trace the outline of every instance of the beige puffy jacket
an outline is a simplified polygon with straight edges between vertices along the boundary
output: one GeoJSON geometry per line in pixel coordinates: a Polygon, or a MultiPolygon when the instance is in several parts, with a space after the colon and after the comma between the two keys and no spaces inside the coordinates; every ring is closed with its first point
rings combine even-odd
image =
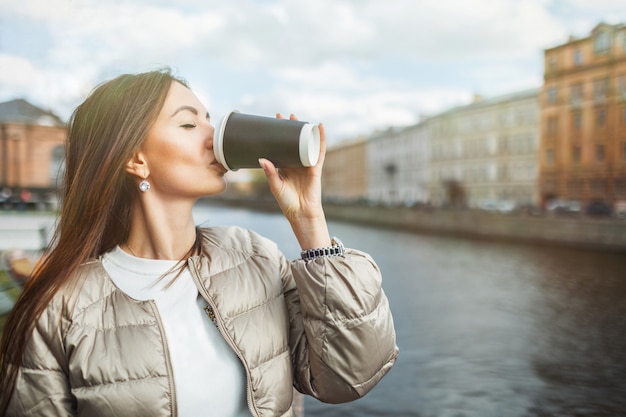
{"type": "MultiPolygon", "coordinates": [[[[380,272],[370,257],[360,251],[346,250],[345,256],[321,258],[307,263],[300,261],[287,262],[274,243],[249,231],[234,226],[203,229],[203,255],[189,259],[188,264],[200,293],[215,310],[220,331],[242,361],[246,371],[248,405],[254,416],[292,416],[292,387],[326,402],[336,403],[354,400],[366,394],[392,366],[398,353],[391,313],[381,286],[380,272]]],[[[8,416],[108,416],[177,416],[176,394],[166,339],[156,306],[152,301],[135,301],[116,287],[106,273],[99,259],[83,265],[76,277],[79,291],[60,291],[38,322],[23,360],[8,416]]],[[[207,415],[220,415],[216,410],[207,410],[207,415]]],[[[207,380],[220,375],[206,375],[207,380]]]]}

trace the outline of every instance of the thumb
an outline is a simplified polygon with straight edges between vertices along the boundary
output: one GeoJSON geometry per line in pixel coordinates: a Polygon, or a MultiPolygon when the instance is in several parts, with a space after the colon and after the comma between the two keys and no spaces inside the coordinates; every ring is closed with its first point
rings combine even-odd
{"type": "Polygon", "coordinates": [[[259,166],[263,169],[265,173],[268,177],[275,174],[276,170],[272,162],[267,159],[263,158],[259,158],[258,160],[259,166]]]}
{"type": "Polygon", "coordinates": [[[259,158],[258,160],[259,164],[264,171],[270,187],[270,191],[278,190],[280,186],[280,178],[278,173],[273,163],[265,158],[259,158]]]}

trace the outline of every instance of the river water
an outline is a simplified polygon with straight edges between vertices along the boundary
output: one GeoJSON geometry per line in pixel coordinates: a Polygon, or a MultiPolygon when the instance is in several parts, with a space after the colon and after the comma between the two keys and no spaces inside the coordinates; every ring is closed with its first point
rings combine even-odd
{"type": "MultiPolygon", "coordinates": [[[[626,255],[619,254],[403,233],[331,221],[331,233],[341,238],[346,246],[364,250],[372,255],[383,272],[383,287],[390,301],[396,327],[400,356],[389,374],[364,398],[348,404],[328,405],[306,397],[304,404],[306,417],[364,417],[373,416],[404,417],[491,417],[562,416],[609,417],[626,416],[626,255]]],[[[289,259],[299,257],[299,247],[286,222],[280,215],[214,206],[198,206],[195,212],[196,222],[208,225],[235,224],[252,229],[275,241],[289,259]]]]}

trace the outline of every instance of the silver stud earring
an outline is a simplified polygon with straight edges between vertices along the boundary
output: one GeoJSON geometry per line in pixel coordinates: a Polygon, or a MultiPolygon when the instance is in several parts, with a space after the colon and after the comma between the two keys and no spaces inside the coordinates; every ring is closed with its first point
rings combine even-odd
{"type": "Polygon", "coordinates": [[[141,181],[138,186],[141,191],[143,192],[147,192],[150,188],[150,183],[146,180],[145,179],[141,181]]]}

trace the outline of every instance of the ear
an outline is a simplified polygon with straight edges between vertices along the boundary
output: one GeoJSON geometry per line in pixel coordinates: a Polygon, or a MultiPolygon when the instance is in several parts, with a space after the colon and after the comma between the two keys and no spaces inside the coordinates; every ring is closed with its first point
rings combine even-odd
{"type": "Polygon", "coordinates": [[[133,155],[127,163],[126,166],[126,171],[130,174],[138,177],[144,179],[148,177],[150,173],[148,166],[147,160],[141,151],[137,150],[133,155]]]}

